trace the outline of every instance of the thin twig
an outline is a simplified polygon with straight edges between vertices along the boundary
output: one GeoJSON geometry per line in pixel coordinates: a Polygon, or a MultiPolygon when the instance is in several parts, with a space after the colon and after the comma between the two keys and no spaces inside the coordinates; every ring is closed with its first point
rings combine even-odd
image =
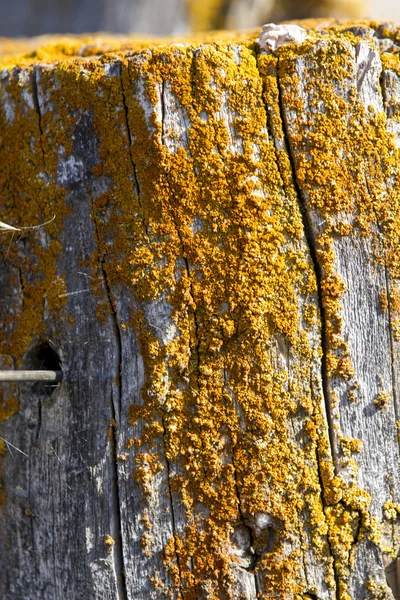
{"type": "Polygon", "coordinates": [[[78,295],[84,293],[92,291],[89,287],[85,289],[75,291],[58,294],[58,298],[66,297],[74,295],[78,295]]]}
{"type": "Polygon", "coordinates": [[[11,232],[20,231],[33,229],[37,229],[45,226],[55,220],[56,216],[55,214],[51,219],[45,222],[38,225],[33,226],[29,226],[15,227],[1,221],[0,222],[0,231],[13,231],[11,232]]]}
{"type": "Polygon", "coordinates": [[[20,231],[20,229],[9,225],[1,221],[0,222],[0,230],[13,231],[20,231]]]}
{"type": "Polygon", "coordinates": [[[17,447],[10,442],[5,439],[1,437],[0,436],[0,440],[4,441],[7,445],[13,448],[22,454],[26,457],[28,457],[28,455],[17,447]]]}

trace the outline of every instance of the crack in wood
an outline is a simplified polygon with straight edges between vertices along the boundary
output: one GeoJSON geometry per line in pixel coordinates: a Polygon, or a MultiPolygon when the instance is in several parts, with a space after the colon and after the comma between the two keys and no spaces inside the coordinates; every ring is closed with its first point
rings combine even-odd
{"type": "MultiPolygon", "coordinates": [[[[279,108],[282,125],[282,132],[284,137],[288,159],[290,164],[292,179],[302,219],[304,233],[311,259],[317,284],[317,298],[320,316],[321,350],[322,350],[321,365],[322,392],[325,408],[331,452],[333,459],[333,463],[336,471],[336,456],[334,440],[333,425],[331,415],[329,398],[330,398],[327,374],[327,357],[326,322],[325,312],[323,304],[322,285],[322,271],[317,259],[315,240],[309,220],[306,207],[302,196],[300,187],[297,181],[295,165],[290,144],[290,140],[287,130],[287,125],[283,103],[282,88],[279,73],[279,58],[276,73],[278,93],[279,108]]],[[[327,535],[327,541],[331,556],[333,557],[333,568],[335,580],[335,592],[337,600],[340,600],[339,584],[340,580],[329,535],[327,535]]],[[[320,460],[317,456],[317,461],[318,475],[321,487],[321,500],[324,507],[326,506],[324,498],[324,486],[321,474],[320,460]]]]}
{"type": "Polygon", "coordinates": [[[162,415],[163,437],[164,453],[165,461],[167,469],[167,486],[168,492],[171,511],[171,516],[172,526],[174,541],[174,549],[177,563],[179,580],[180,595],[184,599],[183,586],[182,570],[181,566],[178,552],[177,552],[175,536],[177,533],[173,499],[171,486],[170,479],[170,465],[166,455],[166,439],[167,433],[165,423],[165,414],[162,415]]]}
{"type": "MultiPolygon", "coordinates": [[[[317,285],[317,301],[319,310],[321,327],[320,326],[321,346],[322,353],[321,364],[322,394],[324,403],[327,422],[330,449],[336,471],[336,457],[332,419],[330,410],[329,393],[326,364],[327,360],[327,347],[325,313],[323,303],[321,280],[322,280],[322,271],[317,259],[315,241],[300,188],[297,181],[294,160],[290,145],[283,103],[282,88],[279,75],[279,57],[274,74],[276,79],[278,96],[279,116],[282,124],[281,129],[285,150],[290,166],[290,174],[302,220],[304,234],[310,256],[317,285]]],[[[332,547],[328,535],[327,540],[329,552],[333,559],[333,567],[335,582],[335,597],[339,600],[339,580],[332,547]]],[[[318,476],[321,492],[321,502],[325,509],[326,505],[324,497],[324,485],[321,472],[320,458],[316,447],[316,460],[318,476]]],[[[265,104],[267,123],[267,129],[276,149],[276,139],[269,112],[269,107],[265,104]]],[[[278,156],[276,161],[279,173],[282,175],[280,162],[278,156]]],[[[314,389],[310,372],[310,390],[313,395],[314,389]]],[[[282,177],[282,183],[286,179],[282,177]]]]}
{"type": "Polygon", "coordinates": [[[313,267],[317,285],[317,298],[320,316],[321,328],[320,327],[322,356],[321,359],[321,367],[322,389],[328,428],[331,452],[336,466],[336,456],[334,438],[334,430],[331,416],[330,399],[327,372],[327,358],[326,317],[323,303],[322,284],[322,271],[317,259],[315,238],[312,229],[307,212],[307,208],[303,199],[300,187],[297,181],[295,165],[287,129],[287,123],[283,103],[282,90],[279,73],[279,59],[276,74],[279,97],[279,107],[282,124],[282,132],[284,137],[287,153],[291,168],[292,181],[295,189],[303,224],[304,233],[313,267]]]}
{"type": "MultiPolygon", "coordinates": [[[[389,269],[385,258],[384,267],[384,271],[386,287],[386,291],[388,306],[388,314],[391,362],[392,388],[394,412],[395,412],[396,421],[399,421],[400,417],[397,394],[396,376],[395,367],[395,355],[393,339],[393,311],[391,297],[391,290],[389,269]]],[[[383,67],[379,79],[379,89],[381,94],[386,120],[388,117],[388,102],[383,67]]],[[[381,236],[382,234],[382,228],[378,218],[374,210],[378,230],[381,236]]],[[[370,191],[368,185],[367,178],[366,183],[368,193],[371,197],[370,191]]],[[[397,441],[400,448],[400,439],[397,435],[397,441]]],[[[374,206],[372,202],[373,210],[374,206]]]]}
{"type": "Polygon", "coordinates": [[[32,72],[31,78],[32,94],[33,105],[36,112],[38,116],[38,124],[39,134],[38,138],[41,155],[42,157],[43,167],[46,168],[46,161],[45,154],[42,141],[43,140],[43,136],[42,117],[40,107],[38,91],[38,69],[39,68],[35,67],[32,72]]]}
{"type": "MultiPolygon", "coordinates": [[[[148,240],[149,246],[151,246],[151,240],[149,230],[144,216],[140,186],[137,175],[137,169],[132,156],[132,148],[133,138],[129,123],[129,111],[126,90],[122,71],[120,71],[120,80],[126,127],[129,145],[129,155],[133,173],[134,183],[134,188],[137,196],[141,214],[142,223],[148,240]]],[[[171,523],[174,540],[174,549],[177,563],[179,578],[180,593],[183,599],[183,583],[181,566],[179,556],[176,548],[175,537],[177,535],[176,522],[170,476],[171,468],[166,451],[166,442],[167,432],[165,424],[165,414],[161,406],[159,408],[162,414],[161,419],[163,430],[164,457],[167,471],[167,486],[171,515],[171,523]]],[[[130,82],[129,67],[129,63],[125,67],[127,77],[130,82]]],[[[179,232],[175,223],[178,236],[179,232]]],[[[187,271],[188,269],[187,260],[186,262],[187,271]]],[[[123,65],[119,66],[122,70],[123,65]]],[[[182,248],[183,244],[181,239],[182,248]]]]}
{"type": "Polygon", "coordinates": [[[105,290],[110,309],[110,314],[112,319],[116,342],[117,366],[118,373],[117,379],[112,388],[111,415],[114,426],[110,426],[110,437],[111,465],[114,482],[112,487],[111,508],[111,525],[113,529],[112,536],[115,540],[115,544],[112,550],[113,554],[117,591],[119,600],[128,600],[128,593],[125,579],[121,505],[120,504],[120,487],[118,463],[118,430],[120,426],[122,391],[122,339],[117,315],[105,266],[105,259],[100,250],[100,241],[97,221],[94,206],[93,207],[95,235],[100,254],[100,266],[104,283],[105,290]],[[118,391],[115,399],[114,390],[116,386],[118,391]]]}
{"type": "MultiPolygon", "coordinates": [[[[140,210],[140,217],[150,245],[151,242],[149,231],[144,215],[141,197],[141,190],[137,175],[137,168],[132,155],[132,150],[133,138],[129,122],[129,114],[126,91],[124,83],[123,72],[124,64],[119,62],[119,70],[120,68],[119,76],[125,120],[126,131],[128,139],[129,148],[128,149],[129,157],[132,168],[133,182],[134,189],[137,197],[140,210]]],[[[130,82],[129,67],[129,62],[125,67],[127,76],[130,82]]]]}

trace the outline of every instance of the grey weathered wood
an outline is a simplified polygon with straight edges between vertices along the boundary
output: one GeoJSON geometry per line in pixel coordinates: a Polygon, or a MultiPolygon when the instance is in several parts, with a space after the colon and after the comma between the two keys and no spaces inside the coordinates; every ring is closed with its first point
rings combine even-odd
{"type": "Polygon", "coordinates": [[[45,342],[58,354],[64,378],[54,391],[26,384],[3,383],[0,410],[0,524],[4,552],[0,554],[0,595],[11,600],[70,598],[121,600],[156,598],[311,598],[343,600],[393,596],[398,547],[399,451],[397,435],[398,353],[393,292],[398,280],[397,264],[383,255],[385,230],[379,219],[382,197],[395,206],[397,163],[381,162],[365,143],[367,130],[385,137],[389,155],[396,156],[389,133],[398,135],[396,114],[400,80],[394,67],[383,70],[373,30],[358,29],[353,37],[336,32],[318,34],[301,45],[289,44],[268,55],[240,42],[154,48],[135,52],[3,71],[0,101],[0,180],[3,186],[1,220],[15,227],[51,223],[2,240],[1,369],[32,368],[34,349],[45,342]],[[349,168],[353,174],[345,211],[336,211],[328,184],[349,185],[349,168]],[[344,361],[336,374],[327,371],[330,354],[350,359],[354,374],[344,361]],[[344,340],[337,349],[327,327],[328,316],[342,318],[335,333],[344,340]],[[369,229],[361,234],[355,219],[371,204],[369,229]],[[338,296],[327,284],[330,276],[340,276],[346,286],[338,296]],[[332,244],[333,259],[322,253],[322,242],[332,244]],[[338,300],[335,314],[329,315],[329,302],[338,300]],[[352,225],[339,235],[338,222],[352,225]],[[339,168],[325,170],[327,158],[339,168]],[[340,58],[340,78],[332,57],[340,58]],[[393,503],[391,519],[386,516],[388,502],[393,503]],[[390,310],[381,308],[386,293],[390,310]]]}
{"type": "MultiPolygon", "coordinates": [[[[7,514],[9,533],[4,530],[4,546],[2,570],[2,595],[16,598],[37,597],[52,599],[69,594],[73,597],[95,598],[101,596],[118,597],[120,567],[116,573],[113,558],[104,544],[106,534],[115,535],[115,460],[112,440],[106,435],[113,413],[110,400],[115,393],[116,360],[113,323],[109,316],[98,332],[92,325],[97,301],[90,292],[68,297],[75,319],[75,326],[67,331],[43,308],[46,320],[46,336],[57,347],[62,361],[64,379],[54,396],[47,398],[33,392],[30,386],[15,389],[20,409],[14,418],[2,424],[3,437],[25,452],[22,461],[9,454],[2,478],[10,493],[7,514]],[[91,397],[96,398],[94,406],[87,400],[91,397]],[[19,522],[17,529],[10,525],[19,522]]],[[[88,286],[79,261],[96,249],[94,231],[90,217],[90,205],[79,201],[79,183],[65,201],[72,209],[64,221],[65,249],[60,259],[60,269],[69,271],[66,280],[67,289],[73,291],[88,286]]],[[[11,79],[22,87],[22,92],[15,104],[10,102],[9,111],[30,111],[26,126],[36,144],[32,147],[26,139],[28,157],[46,182],[46,161],[51,160],[59,148],[56,139],[50,144],[43,143],[41,123],[47,108],[43,98],[36,99],[36,88],[32,79],[17,71],[3,77],[2,84],[7,91],[11,79]],[[40,112],[31,112],[35,104],[40,112]]],[[[34,276],[25,265],[29,263],[29,242],[23,244],[20,254],[19,273],[11,267],[12,261],[4,260],[5,274],[9,271],[12,278],[7,284],[19,292],[14,307],[23,302],[23,288],[18,286],[18,281],[30,283],[34,276]]],[[[60,160],[59,169],[59,185],[66,185],[68,175],[76,180],[84,176],[84,170],[65,173],[60,160]]],[[[85,144],[77,149],[75,166],[83,152],[86,169],[93,163],[90,146],[85,144]]],[[[40,235],[40,242],[45,247],[50,242],[44,230],[40,235]]],[[[23,182],[25,192],[30,196],[31,183],[28,179],[23,182]]],[[[104,285],[100,279],[98,286],[104,285]]]]}

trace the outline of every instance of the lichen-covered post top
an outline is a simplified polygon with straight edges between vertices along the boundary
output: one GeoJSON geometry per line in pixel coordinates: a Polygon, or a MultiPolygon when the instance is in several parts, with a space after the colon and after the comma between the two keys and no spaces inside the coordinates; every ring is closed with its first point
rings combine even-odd
{"type": "Polygon", "coordinates": [[[155,40],[93,36],[0,41],[0,254],[0,323],[0,369],[46,369],[63,373],[54,388],[9,382],[0,384],[0,531],[5,552],[0,553],[0,597],[10,600],[71,597],[89,600],[178,599],[375,600],[397,597],[400,547],[399,407],[400,347],[400,29],[375,22],[340,23],[330,19],[267,26],[260,31],[199,34],[191,39],[155,40]]]}

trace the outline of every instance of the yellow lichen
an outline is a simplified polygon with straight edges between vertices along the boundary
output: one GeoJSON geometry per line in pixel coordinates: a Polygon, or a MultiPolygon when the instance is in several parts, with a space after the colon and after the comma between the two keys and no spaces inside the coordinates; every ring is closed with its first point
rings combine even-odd
{"type": "Polygon", "coordinates": [[[385,519],[390,520],[396,520],[398,517],[400,513],[400,505],[395,503],[391,501],[389,501],[384,504],[383,508],[384,514],[385,519]]]}
{"type": "Polygon", "coordinates": [[[363,445],[362,440],[358,439],[353,439],[344,437],[340,435],[338,437],[340,447],[345,457],[349,457],[355,453],[359,453],[363,450],[363,445]]]}
{"type": "Polygon", "coordinates": [[[379,584],[372,579],[368,579],[365,584],[367,592],[366,600],[388,600],[391,596],[389,596],[388,587],[384,584],[379,584]]]}
{"type": "MultiPolygon", "coordinates": [[[[293,70],[293,58],[307,53],[319,39],[335,39],[318,51],[317,63],[308,75],[326,104],[326,113],[319,111],[305,152],[301,133],[293,140],[299,154],[295,177],[326,226],[316,235],[316,257],[321,267],[320,293],[324,318],[328,385],[336,378],[348,386],[348,401],[356,400],[355,372],[343,331],[342,301],[348,290],[338,271],[335,242],[340,237],[371,235],[377,220],[384,223],[384,235],[374,237],[377,261],[394,268],[398,260],[398,221],[389,219],[396,208],[381,202],[382,169],[390,164],[393,145],[385,133],[383,115],[366,114],[353,96],[354,113],[349,118],[347,101],[335,94],[332,82],[347,78],[347,60],[358,37],[331,35],[312,33],[305,45],[282,47],[277,54],[259,55],[254,35],[224,34],[199,47],[199,41],[183,46],[154,42],[79,39],[59,41],[4,60],[3,66],[18,63],[32,75],[32,63],[58,63],[41,74],[53,108],[39,124],[37,112],[23,105],[23,82],[13,71],[5,88],[15,101],[15,123],[1,122],[6,135],[0,168],[7,222],[21,224],[22,215],[32,224],[58,214],[48,228],[49,243],[44,249],[36,236],[27,237],[36,261],[24,267],[19,284],[24,286],[24,304],[20,316],[5,319],[12,335],[1,338],[5,351],[20,358],[44,326],[43,297],[49,311],[65,312],[65,279],[57,270],[63,220],[68,213],[64,190],[54,183],[58,158],[49,150],[56,139],[70,156],[77,115],[90,115],[91,133],[98,147],[97,161],[88,171],[87,190],[98,247],[87,260],[94,282],[104,267],[118,317],[117,296],[123,288],[132,310],[120,323],[121,337],[134,330],[143,362],[144,386],[130,401],[127,452],[116,457],[134,465],[131,485],[138,485],[143,495],[140,520],[142,547],[146,554],[152,550],[150,510],[155,489],[180,502],[186,525],[172,535],[163,548],[164,567],[185,596],[196,598],[204,588],[211,597],[232,595],[232,557],[226,552],[234,525],[266,514],[277,525],[272,550],[264,554],[256,570],[263,586],[281,598],[299,598],[309,591],[301,571],[305,551],[312,552],[331,588],[339,577],[338,598],[346,600],[355,544],[363,536],[378,543],[379,528],[369,514],[369,495],[335,474],[320,388],[321,355],[317,280],[306,240],[292,169],[285,147],[278,80],[284,91],[299,82],[293,70]],[[158,302],[170,306],[170,328],[152,322],[145,310],[158,302]],[[31,140],[43,142],[51,184],[42,185],[42,155],[30,149],[31,140]],[[165,120],[166,91],[173,99],[171,112],[178,120],[165,120]],[[302,538],[302,527],[310,531],[309,549],[302,538]],[[365,173],[372,182],[370,197],[365,190],[365,173]],[[351,226],[343,216],[354,215],[351,226]]],[[[104,323],[111,311],[100,286],[93,285],[99,319],[104,323]]],[[[363,449],[361,441],[338,435],[339,445],[347,458],[363,449]]],[[[9,261],[21,267],[17,250],[11,245],[9,261]]],[[[299,115],[305,113],[300,101],[289,91],[299,115]]],[[[117,423],[113,419],[107,430],[111,440],[117,423]]],[[[388,307],[395,312],[397,299],[391,294],[388,307]]],[[[106,535],[105,545],[111,549],[115,540],[106,535]]]]}
{"type": "Polygon", "coordinates": [[[360,384],[356,381],[348,391],[347,394],[348,401],[352,403],[355,402],[359,399],[359,396],[360,384]]]}
{"type": "Polygon", "coordinates": [[[380,391],[377,395],[373,402],[377,408],[382,409],[388,406],[392,401],[392,395],[388,392],[380,391]]]}
{"type": "Polygon", "coordinates": [[[107,550],[107,551],[111,553],[116,542],[116,540],[109,534],[107,534],[104,539],[104,544],[107,550]]]}

